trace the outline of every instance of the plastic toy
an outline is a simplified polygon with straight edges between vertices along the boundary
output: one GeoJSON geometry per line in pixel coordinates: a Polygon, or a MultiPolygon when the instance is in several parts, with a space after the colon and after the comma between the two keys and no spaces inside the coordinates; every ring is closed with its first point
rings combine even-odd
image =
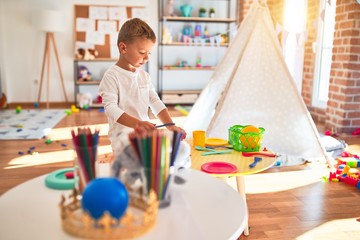
{"type": "Polygon", "coordinates": [[[360,135],[360,128],[357,128],[356,130],[352,132],[352,135],[360,135]]]}
{"type": "Polygon", "coordinates": [[[257,164],[259,162],[263,159],[259,157],[254,157],[254,162],[249,165],[250,168],[254,168],[257,164]]]}
{"type": "Polygon", "coordinates": [[[172,36],[170,30],[166,27],[164,25],[163,29],[162,42],[165,43],[172,43],[172,36]]]}
{"type": "Polygon", "coordinates": [[[164,11],[164,15],[167,16],[175,16],[174,11],[174,0],[168,0],[168,1],[165,7],[164,11]]]}
{"type": "Polygon", "coordinates": [[[71,105],[70,114],[73,113],[78,113],[80,111],[79,108],[76,107],[76,105],[71,105]]]}
{"type": "Polygon", "coordinates": [[[81,65],[79,66],[78,67],[78,81],[90,81],[91,79],[91,74],[87,67],[81,65]]]}
{"type": "Polygon", "coordinates": [[[215,18],[215,9],[214,8],[210,8],[209,13],[209,17],[211,18],[215,18]]]}
{"type": "Polygon", "coordinates": [[[202,33],[202,28],[200,24],[197,24],[195,25],[194,34],[195,37],[200,37],[202,33]]]}
{"type": "Polygon", "coordinates": [[[199,17],[206,17],[206,9],[204,8],[200,8],[199,11],[199,17]]]}
{"type": "Polygon", "coordinates": [[[201,61],[201,57],[197,57],[196,60],[196,67],[200,68],[202,66],[201,61]]]}
{"type": "MultiPolygon", "coordinates": [[[[360,189],[360,175],[359,171],[356,167],[358,166],[352,167],[354,168],[350,167],[347,163],[352,161],[350,156],[349,161],[345,161],[344,158],[338,158],[337,161],[338,161],[337,168],[335,172],[330,172],[329,175],[328,181],[333,182],[343,182],[349,185],[356,187],[356,188],[360,189]]],[[[353,165],[355,164],[350,164],[353,165]]]]}
{"type": "Polygon", "coordinates": [[[180,5],[180,9],[183,17],[191,17],[191,12],[193,8],[191,5],[186,4],[181,6],[180,5]]]}
{"type": "Polygon", "coordinates": [[[235,125],[229,128],[228,139],[230,144],[233,145],[234,150],[244,152],[258,152],[261,146],[262,141],[265,130],[264,128],[260,127],[259,128],[252,125],[244,125],[246,126],[239,125],[235,125]]]}
{"type": "Polygon", "coordinates": [[[73,172],[75,170],[72,168],[65,168],[63,169],[57,170],[49,174],[45,179],[45,184],[48,188],[55,189],[61,189],[59,190],[68,189],[72,189],[75,185],[75,179],[73,178],[71,179],[66,177],[65,174],[69,172],[73,172]]]}
{"type": "Polygon", "coordinates": [[[94,49],[89,49],[79,48],[75,54],[76,59],[90,60],[94,60],[98,55],[98,51],[94,49]]]}
{"type": "Polygon", "coordinates": [[[88,109],[91,105],[92,107],[92,97],[90,93],[78,93],[77,96],[77,101],[79,105],[79,107],[83,109],[88,109]]]}
{"type": "Polygon", "coordinates": [[[191,39],[192,31],[192,26],[188,25],[187,25],[185,26],[184,27],[182,33],[183,34],[182,39],[183,42],[188,42],[189,40],[190,37],[191,39]]]}
{"type": "Polygon", "coordinates": [[[17,106],[15,110],[17,114],[20,113],[21,113],[22,109],[22,107],[21,106],[17,106]]]}
{"type": "Polygon", "coordinates": [[[129,198],[128,193],[123,183],[121,183],[118,179],[114,178],[98,178],[91,181],[86,187],[83,193],[82,200],[82,207],[84,211],[88,211],[94,219],[99,219],[106,212],[110,213],[113,218],[119,219],[123,216],[128,206],[129,202],[129,198]]]}

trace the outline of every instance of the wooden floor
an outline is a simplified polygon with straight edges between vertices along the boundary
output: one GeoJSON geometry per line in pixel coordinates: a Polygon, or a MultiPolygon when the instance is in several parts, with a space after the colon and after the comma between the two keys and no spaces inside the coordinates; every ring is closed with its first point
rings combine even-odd
{"type": "MultiPolygon", "coordinates": [[[[360,218],[360,190],[343,183],[323,183],[320,178],[328,175],[329,170],[325,163],[314,163],[300,166],[271,168],[265,172],[245,177],[246,184],[247,200],[249,211],[250,237],[241,236],[240,239],[330,239],[360,239],[360,222],[355,219],[360,218]]],[[[70,136],[70,127],[95,125],[101,128],[100,147],[109,149],[109,141],[106,135],[107,123],[105,115],[96,109],[85,111],[65,117],[53,130],[49,137],[54,141],[50,144],[46,144],[44,139],[40,140],[24,140],[0,141],[2,153],[0,157],[0,195],[11,188],[30,179],[58,169],[73,166],[72,148],[70,136]],[[19,156],[18,151],[27,151],[32,145],[36,147],[34,151],[40,154],[19,156]]],[[[341,136],[349,145],[349,150],[360,155],[360,136],[341,136]]],[[[178,123],[184,120],[184,116],[176,111],[170,111],[178,123]]]]}

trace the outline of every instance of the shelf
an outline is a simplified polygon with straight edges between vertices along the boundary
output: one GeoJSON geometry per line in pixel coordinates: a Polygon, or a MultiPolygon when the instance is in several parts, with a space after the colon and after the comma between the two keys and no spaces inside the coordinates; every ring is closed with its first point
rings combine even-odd
{"type": "Polygon", "coordinates": [[[93,80],[89,81],[76,81],[76,85],[98,85],[100,84],[100,80],[93,80]]]}
{"type": "Polygon", "coordinates": [[[116,62],[118,59],[102,58],[97,58],[89,60],[81,59],[74,59],[75,62],[102,62],[100,61],[107,62],[112,61],[116,62]]]}
{"type": "Polygon", "coordinates": [[[167,16],[162,18],[164,22],[165,21],[182,22],[186,21],[191,22],[203,22],[220,23],[231,23],[236,22],[236,19],[234,18],[217,18],[199,17],[179,17],[167,16]]]}
{"type": "Polygon", "coordinates": [[[158,11],[160,15],[158,21],[159,36],[161,36],[158,47],[158,91],[162,101],[166,104],[193,104],[198,98],[202,90],[208,83],[211,79],[218,64],[226,53],[233,39],[232,29],[238,25],[238,11],[239,1],[227,0],[204,0],[192,1],[186,5],[191,5],[192,12],[184,8],[179,12],[179,5],[185,4],[184,1],[176,2],[174,10],[168,5],[169,0],[160,0],[158,11]],[[205,8],[207,14],[200,17],[200,8],[205,8]],[[208,11],[213,8],[217,14],[210,16],[208,11]],[[188,14],[193,15],[190,17],[183,17],[188,14]],[[175,9],[177,16],[172,15],[175,9]]]}
{"type": "Polygon", "coordinates": [[[197,67],[191,66],[184,67],[172,66],[164,66],[164,67],[160,69],[163,70],[194,70],[192,71],[197,70],[214,70],[215,68],[216,67],[210,66],[197,67]]]}
{"type": "Polygon", "coordinates": [[[192,104],[196,101],[198,97],[201,92],[201,90],[163,90],[162,93],[162,99],[165,104],[192,104]]]}
{"type": "MultiPolygon", "coordinates": [[[[203,47],[201,46],[208,47],[218,47],[217,43],[212,43],[214,44],[209,43],[205,43],[203,46],[201,43],[195,44],[191,44],[183,42],[174,42],[170,43],[161,43],[161,45],[166,46],[180,46],[197,47],[203,47]]],[[[220,43],[220,45],[219,46],[224,47],[228,47],[229,45],[229,43],[220,43]]]]}

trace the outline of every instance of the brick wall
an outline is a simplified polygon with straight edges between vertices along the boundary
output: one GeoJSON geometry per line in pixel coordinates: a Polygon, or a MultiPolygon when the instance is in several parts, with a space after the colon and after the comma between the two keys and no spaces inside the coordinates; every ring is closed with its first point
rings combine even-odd
{"type": "Polygon", "coordinates": [[[244,18],[245,18],[246,14],[248,11],[253,1],[251,0],[246,1],[242,0],[238,0],[239,2],[239,18],[240,24],[244,18]]]}
{"type": "Polygon", "coordinates": [[[325,126],[329,129],[333,129],[337,132],[351,132],[360,127],[360,5],[353,0],[337,0],[333,53],[329,91],[329,99],[326,111],[326,117],[325,126]]]}
{"type": "MultiPolygon", "coordinates": [[[[308,38],[305,44],[304,65],[303,73],[302,96],[307,107],[315,122],[325,123],[325,128],[334,130],[339,133],[351,132],[360,127],[360,5],[353,0],[337,0],[336,19],[333,54],[333,61],[331,69],[331,74],[329,90],[329,99],[327,109],[317,108],[311,106],[314,77],[314,69],[316,56],[312,49],[312,43],[316,41],[316,30],[314,24],[319,15],[319,0],[308,0],[307,24],[308,38]]],[[[283,5],[284,1],[268,0],[267,2],[275,25],[275,20],[282,25],[282,19],[283,5]]],[[[243,18],[253,1],[240,1],[241,17],[243,18]]]]}

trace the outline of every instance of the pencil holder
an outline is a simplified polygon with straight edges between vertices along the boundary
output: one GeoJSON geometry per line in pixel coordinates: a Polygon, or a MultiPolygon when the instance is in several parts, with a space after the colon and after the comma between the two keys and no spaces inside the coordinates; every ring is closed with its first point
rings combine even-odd
{"type": "Polygon", "coordinates": [[[75,184],[75,188],[77,188],[78,193],[81,194],[90,181],[96,178],[96,166],[95,166],[98,156],[97,146],[89,147],[84,147],[74,146],[74,170],[75,184]]]}
{"type": "Polygon", "coordinates": [[[130,145],[125,146],[121,151],[114,151],[117,152],[111,169],[112,175],[116,177],[127,186],[126,187],[139,195],[134,197],[143,197],[147,198],[152,191],[159,202],[159,207],[162,208],[170,205],[171,201],[170,190],[173,180],[176,167],[175,168],[175,163],[181,139],[181,133],[177,132],[173,132],[165,129],[146,132],[148,134],[138,135],[136,131],[129,135],[130,145]]]}
{"type": "Polygon", "coordinates": [[[143,183],[146,188],[146,191],[149,192],[153,190],[159,202],[159,208],[164,208],[170,206],[171,202],[171,187],[173,180],[174,171],[175,171],[174,167],[169,168],[163,167],[158,167],[154,166],[153,168],[143,168],[143,183]]]}

